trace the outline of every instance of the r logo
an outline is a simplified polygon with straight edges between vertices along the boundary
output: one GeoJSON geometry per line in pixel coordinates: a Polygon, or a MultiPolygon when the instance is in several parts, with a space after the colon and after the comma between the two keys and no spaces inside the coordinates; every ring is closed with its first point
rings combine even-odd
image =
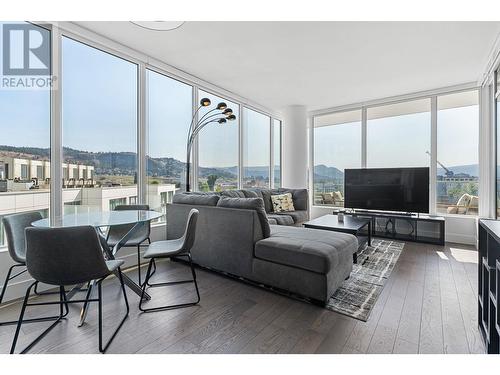
{"type": "Polygon", "coordinates": [[[3,38],[2,42],[3,48],[3,75],[14,75],[18,76],[25,75],[50,75],[50,32],[40,27],[29,24],[3,24],[3,38]]]}

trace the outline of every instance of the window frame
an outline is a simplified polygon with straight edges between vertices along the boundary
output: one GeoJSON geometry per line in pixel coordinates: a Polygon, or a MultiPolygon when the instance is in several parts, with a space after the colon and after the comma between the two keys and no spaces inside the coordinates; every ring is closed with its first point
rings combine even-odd
{"type": "MultiPolygon", "coordinates": [[[[428,92],[412,94],[389,98],[382,99],[367,103],[362,103],[315,111],[310,112],[310,116],[311,125],[309,130],[310,138],[310,159],[309,170],[314,171],[314,121],[316,117],[332,114],[358,110],[362,112],[361,121],[362,143],[361,147],[362,157],[361,168],[367,168],[367,113],[368,109],[378,107],[409,102],[422,99],[430,99],[431,103],[431,117],[430,148],[431,155],[430,166],[429,215],[437,215],[437,207],[436,203],[437,199],[437,135],[437,97],[464,92],[470,92],[475,91],[478,96],[479,109],[478,114],[478,120],[479,128],[481,125],[481,103],[480,88],[475,83],[463,85],[459,87],[445,88],[434,90],[428,92]]],[[[440,214],[438,216],[464,218],[465,217],[473,219],[482,216],[480,211],[478,215],[440,214]]],[[[314,188],[314,173],[309,173],[309,186],[311,192],[314,188]]],[[[334,208],[334,206],[316,205],[310,196],[311,207],[318,208],[334,208]]],[[[479,182],[480,186],[484,183],[479,175],[479,182]]],[[[478,146],[477,144],[479,158],[479,143],[478,146]]]]}

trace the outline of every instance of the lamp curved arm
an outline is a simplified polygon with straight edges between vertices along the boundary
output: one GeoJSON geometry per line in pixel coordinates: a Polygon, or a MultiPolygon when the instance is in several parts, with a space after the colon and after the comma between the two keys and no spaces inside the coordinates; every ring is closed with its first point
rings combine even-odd
{"type": "Polygon", "coordinates": [[[196,129],[200,123],[201,123],[209,117],[213,116],[214,115],[208,116],[208,115],[213,112],[218,110],[217,108],[213,108],[213,109],[208,111],[198,120],[197,124],[198,125],[193,128],[196,129]]]}
{"type": "Polygon", "coordinates": [[[194,128],[193,127],[194,123],[194,119],[195,119],[197,114],[199,111],[203,106],[201,104],[196,110],[194,114],[193,115],[189,128],[188,133],[188,140],[190,136],[190,135],[194,128]]]}
{"type": "MultiPolygon", "coordinates": [[[[187,147],[186,152],[186,191],[190,191],[190,161],[192,146],[196,137],[201,130],[207,125],[214,122],[217,122],[222,119],[226,119],[226,116],[221,113],[209,117],[221,116],[210,120],[202,123],[199,121],[194,129],[190,129],[190,133],[191,133],[188,137],[187,147]]],[[[208,120],[208,118],[204,119],[208,120]]]]}
{"type": "Polygon", "coordinates": [[[214,122],[217,122],[222,119],[225,119],[225,117],[218,117],[220,118],[215,118],[209,121],[207,121],[202,124],[201,124],[195,128],[195,129],[189,140],[189,143],[192,143],[200,131],[207,125],[214,122]]]}
{"type": "Polygon", "coordinates": [[[201,119],[198,121],[198,125],[193,129],[197,129],[200,123],[204,123],[203,122],[218,116],[227,116],[220,112],[219,113],[215,113],[211,115],[201,119]]]}

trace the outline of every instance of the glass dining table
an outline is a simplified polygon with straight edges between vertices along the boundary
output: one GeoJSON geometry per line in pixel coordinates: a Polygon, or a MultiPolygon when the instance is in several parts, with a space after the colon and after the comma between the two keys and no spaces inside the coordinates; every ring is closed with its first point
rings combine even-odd
{"type": "MultiPolygon", "coordinates": [[[[91,226],[94,227],[98,235],[103,249],[104,255],[107,260],[114,260],[116,254],[136,232],[153,220],[160,218],[163,214],[155,211],[147,210],[130,210],[99,212],[88,210],[86,211],[55,217],[53,221],[48,218],[37,220],[31,224],[35,227],[57,228],[64,227],[91,226]],[[106,233],[109,227],[119,225],[130,225],[130,230],[112,247],[108,246],[106,233]]],[[[125,284],[135,293],[140,296],[142,291],[141,287],[123,272],[123,279],[125,284]]],[[[72,298],[76,293],[84,290],[84,284],[74,286],[67,294],[67,298],[72,298]]],[[[84,324],[88,308],[88,304],[84,304],[81,311],[79,327],[84,324]]],[[[91,298],[94,287],[94,281],[88,285],[87,294],[87,299],[91,298]]],[[[146,293],[144,298],[150,299],[150,296],[146,293]]],[[[118,271],[115,271],[116,276],[118,271]]]]}

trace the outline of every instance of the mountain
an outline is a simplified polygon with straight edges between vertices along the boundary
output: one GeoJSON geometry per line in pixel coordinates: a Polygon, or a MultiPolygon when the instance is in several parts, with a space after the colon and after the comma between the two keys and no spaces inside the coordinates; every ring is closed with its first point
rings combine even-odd
{"type": "Polygon", "coordinates": [[[328,167],[322,164],[314,166],[314,180],[320,182],[318,181],[326,180],[339,179],[343,178],[344,175],[342,171],[341,171],[335,167],[328,167]]]}
{"type": "MultiPolygon", "coordinates": [[[[64,160],[69,163],[91,165],[95,167],[97,173],[102,174],[128,174],[133,175],[136,171],[136,154],[131,152],[92,152],[63,147],[64,160]]],[[[148,170],[151,175],[156,176],[176,177],[180,178],[185,168],[185,163],[173,158],[164,157],[166,158],[148,158],[147,163],[148,170]]],[[[0,145],[0,154],[12,157],[31,159],[49,160],[50,156],[50,150],[46,148],[24,147],[17,147],[0,145]]],[[[237,174],[238,167],[215,168],[207,168],[203,167],[199,168],[200,174],[203,178],[214,174],[226,178],[234,178],[237,174]]],[[[261,167],[254,167],[258,169],[261,167]]]]}

